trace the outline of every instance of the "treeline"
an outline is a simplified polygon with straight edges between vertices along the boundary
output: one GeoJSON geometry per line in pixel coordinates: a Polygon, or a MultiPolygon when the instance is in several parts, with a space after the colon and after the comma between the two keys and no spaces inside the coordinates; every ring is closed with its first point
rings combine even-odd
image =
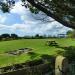
{"type": "Polygon", "coordinates": [[[25,36],[22,38],[27,39],[42,39],[53,38],[58,38],[55,36],[50,36],[49,34],[49,36],[36,34],[35,36],[25,36]]]}
{"type": "Polygon", "coordinates": [[[21,37],[16,34],[1,34],[0,37],[0,41],[6,41],[11,40],[24,39],[40,39],[53,38],[58,38],[55,36],[49,36],[36,34],[35,36],[27,36],[21,37]]]}
{"type": "MultiPolygon", "coordinates": [[[[6,34],[1,34],[0,37],[0,41],[6,41],[11,40],[24,39],[42,39],[55,38],[59,38],[59,34],[58,36],[44,35],[41,35],[37,34],[33,36],[25,36],[21,37],[16,34],[12,34],[4,33],[6,34]]],[[[66,35],[68,36],[72,34],[69,30],[66,35]]],[[[65,38],[64,34],[63,36],[60,36],[60,38],[65,38]]]]}
{"type": "Polygon", "coordinates": [[[3,41],[12,40],[19,39],[19,36],[16,34],[1,34],[0,36],[0,40],[3,41]]]}

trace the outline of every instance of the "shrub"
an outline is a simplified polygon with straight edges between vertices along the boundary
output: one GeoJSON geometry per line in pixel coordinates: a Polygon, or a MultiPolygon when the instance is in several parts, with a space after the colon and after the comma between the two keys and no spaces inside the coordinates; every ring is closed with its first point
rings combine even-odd
{"type": "Polygon", "coordinates": [[[73,46],[68,46],[70,47],[66,47],[62,48],[64,49],[64,51],[60,51],[60,49],[57,53],[66,57],[68,57],[66,58],[70,61],[68,62],[75,61],[75,47],[73,46]]]}

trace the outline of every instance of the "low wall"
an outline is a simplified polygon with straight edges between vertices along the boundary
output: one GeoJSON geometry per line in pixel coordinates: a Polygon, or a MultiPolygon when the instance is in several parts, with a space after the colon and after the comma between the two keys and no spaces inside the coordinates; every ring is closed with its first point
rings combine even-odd
{"type": "Polygon", "coordinates": [[[42,64],[35,66],[30,67],[26,67],[22,69],[12,71],[0,74],[1,75],[44,75],[49,72],[51,71],[52,73],[52,69],[50,68],[50,64],[48,63],[44,64],[42,64]]]}

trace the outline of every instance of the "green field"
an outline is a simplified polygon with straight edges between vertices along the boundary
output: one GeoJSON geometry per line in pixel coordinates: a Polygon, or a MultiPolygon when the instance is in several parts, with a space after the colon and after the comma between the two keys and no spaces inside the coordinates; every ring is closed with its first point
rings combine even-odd
{"type": "Polygon", "coordinates": [[[46,41],[51,40],[55,40],[59,45],[60,46],[64,47],[65,46],[75,46],[75,40],[74,39],[70,39],[64,38],[66,39],[25,39],[19,40],[5,41],[1,41],[0,44],[0,67],[9,65],[17,63],[21,63],[32,60],[37,59],[39,59],[41,55],[47,54],[50,55],[57,55],[57,51],[59,50],[63,50],[63,49],[50,46],[45,45],[46,43],[46,41]],[[21,48],[31,48],[34,50],[32,51],[36,53],[36,55],[35,56],[31,56],[28,54],[24,53],[18,56],[14,56],[4,53],[7,51],[11,51],[9,50],[13,51],[12,50],[20,49],[21,48]]]}

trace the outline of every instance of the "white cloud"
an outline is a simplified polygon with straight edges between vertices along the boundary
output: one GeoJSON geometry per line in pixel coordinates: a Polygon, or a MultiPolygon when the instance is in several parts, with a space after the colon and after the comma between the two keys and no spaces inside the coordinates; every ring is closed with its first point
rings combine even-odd
{"type": "Polygon", "coordinates": [[[0,23],[4,23],[6,20],[7,19],[6,16],[0,15],[0,23]]]}
{"type": "Polygon", "coordinates": [[[29,35],[42,34],[42,35],[45,34],[50,35],[54,35],[63,33],[67,33],[65,32],[69,30],[67,27],[63,27],[61,24],[59,28],[57,25],[59,23],[56,22],[54,23],[49,24],[49,23],[45,25],[46,24],[39,24],[39,23],[35,25],[36,24],[27,25],[29,24],[25,25],[27,24],[14,24],[10,26],[0,24],[0,30],[4,29],[8,29],[10,32],[14,32],[15,34],[16,30],[17,30],[23,33],[25,34],[23,35],[29,35]]]}

